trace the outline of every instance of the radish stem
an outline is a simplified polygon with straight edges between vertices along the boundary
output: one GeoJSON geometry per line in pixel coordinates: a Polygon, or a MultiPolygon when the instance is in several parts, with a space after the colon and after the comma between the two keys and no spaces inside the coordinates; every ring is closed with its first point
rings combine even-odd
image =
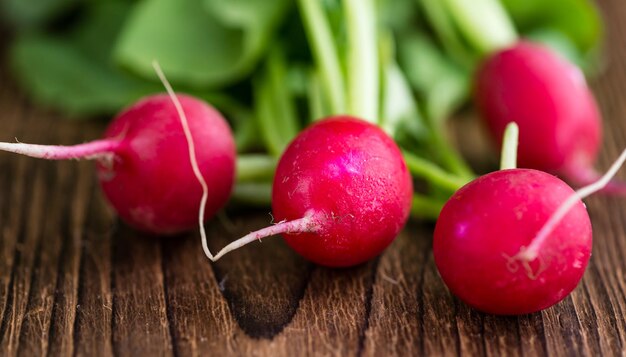
{"type": "Polygon", "coordinates": [[[153,60],[152,64],[155,71],[161,81],[172,101],[178,113],[188,145],[190,159],[193,172],[201,186],[203,192],[199,208],[198,221],[201,237],[203,250],[207,257],[212,260],[213,256],[208,247],[204,225],[204,220],[206,204],[208,199],[208,186],[198,166],[193,138],[191,133],[186,115],[173,89],[164,74],[160,66],[156,60],[153,60]]]}
{"type": "Polygon", "coordinates": [[[237,249],[249,243],[267,237],[283,233],[299,233],[314,232],[319,229],[320,223],[320,219],[318,215],[314,214],[309,214],[302,218],[290,221],[284,221],[269,227],[250,233],[245,236],[230,243],[217,253],[211,260],[215,262],[216,261],[229,252],[237,249]]]}
{"type": "Polygon", "coordinates": [[[243,182],[248,182],[271,181],[274,175],[277,163],[275,158],[268,155],[260,154],[240,154],[237,159],[236,166],[236,182],[240,183],[243,182]]]}
{"type": "Polygon", "coordinates": [[[509,169],[513,169],[517,167],[517,153],[519,133],[519,126],[514,122],[510,122],[506,127],[504,132],[502,149],[501,153],[500,170],[509,169]]]}
{"type": "Polygon", "coordinates": [[[437,219],[445,202],[437,201],[439,200],[414,192],[411,205],[411,216],[421,218],[433,219],[437,219]]]}
{"type": "Polygon", "coordinates": [[[511,20],[501,4],[496,0],[476,0],[472,1],[462,0],[445,0],[443,2],[454,19],[454,20],[465,36],[476,48],[484,54],[490,53],[509,46],[515,42],[518,37],[511,20]]]}
{"type": "Polygon", "coordinates": [[[349,113],[373,123],[377,123],[379,119],[379,59],[375,6],[373,0],[347,0],[343,2],[346,16],[348,40],[347,74],[349,113]]]}
{"type": "Polygon", "coordinates": [[[317,0],[299,0],[298,3],[300,10],[306,33],[311,44],[311,48],[317,64],[330,106],[331,112],[336,114],[341,113],[345,113],[346,107],[344,76],[342,72],[339,58],[332,35],[330,25],[324,14],[322,7],[321,2],[317,0]]]}
{"type": "Polygon", "coordinates": [[[422,177],[429,183],[454,192],[470,181],[470,180],[448,173],[433,163],[403,150],[403,155],[408,168],[412,174],[422,177]]]}
{"type": "Polygon", "coordinates": [[[464,160],[454,148],[451,142],[444,134],[444,127],[439,123],[435,123],[431,132],[432,136],[432,141],[443,162],[447,167],[450,170],[455,174],[460,176],[466,178],[468,182],[474,178],[474,175],[472,171],[464,160]]]}
{"type": "Polygon", "coordinates": [[[425,14],[434,30],[436,35],[448,54],[459,61],[459,63],[466,65],[473,63],[475,61],[474,56],[465,46],[445,6],[441,0],[421,0],[417,2],[421,4],[425,14]]]}
{"type": "Polygon", "coordinates": [[[235,186],[231,198],[233,202],[235,202],[253,206],[266,207],[271,205],[272,193],[272,182],[238,182],[235,186]]]}

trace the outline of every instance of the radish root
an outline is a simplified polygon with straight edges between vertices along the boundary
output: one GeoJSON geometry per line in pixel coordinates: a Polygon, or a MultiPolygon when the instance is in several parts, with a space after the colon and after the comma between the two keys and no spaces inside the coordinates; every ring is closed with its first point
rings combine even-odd
{"type": "Polygon", "coordinates": [[[321,227],[320,215],[308,212],[304,217],[290,221],[282,221],[272,226],[264,228],[254,232],[252,232],[241,238],[230,243],[217,253],[211,260],[216,261],[229,252],[237,249],[251,242],[267,237],[283,233],[298,233],[315,232],[321,227]]]}
{"type": "Polygon", "coordinates": [[[198,219],[203,251],[208,258],[212,261],[214,261],[214,257],[208,247],[207,239],[204,224],[205,209],[208,198],[208,186],[198,166],[193,138],[191,133],[186,115],[172,87],[165,76],[159,64],[156,60],[153,60],[152,64],[155,71],[171,99],[178,113],[188,145],[190,159],[193,172],[201,186],[203,192],[200,205],[198,219]]]}
{"type": "Polygon", "coordinates": [[[536,278],[543,269],[540,267],[539,272],[533,273],[529,263],[536,259],[542,246],[563,218],[576,203],[592,194],[601,190],[607,186],[626,160],[626,148],[604,175],[599,180],[577,190],[562,203],[541,228],[528,246],[529,247],[521,247],[519,252],[515,255],[511,257],[504,256],[508,261],[509,268],[511,268],[513,263],[521,263],[529,274],[529,277],[536,278]]]}
{"type": "Polygon", "coordinates": [[[119,140],[103,139],[81,144],[69,146],[55,145],[49,145],[29,144],[18,142],[14,143],[0,142],[0,150],[14,153],[36,158],[51,160],[82,159],[95,159],[107,161],[111,161],[121,144],[119,140]]]}

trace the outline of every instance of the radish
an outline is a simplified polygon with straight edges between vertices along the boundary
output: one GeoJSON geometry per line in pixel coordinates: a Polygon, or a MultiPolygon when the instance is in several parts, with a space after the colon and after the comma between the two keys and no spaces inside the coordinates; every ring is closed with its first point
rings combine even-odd
{"type": "MultiPolygon", "coordinates": [[[[486,122],[491,135],[499,146],[502,142],[502,137],[505,126],[512,121],[519,125],[520,137],[518,159],[521,167],[532,168],[561,175],[568,181],[577,186],[584,185],[598,179],[599,175],[592,168],[600,147],[602,132],[601,116],[594,98],[586,83],[583,75],[579,68],[558,56],[551,50],[541,45],[525,41],[520,41],[510,47],[492,54],[479,68],[475,82],[475,100],[479,110],[486,122]]],[[[626,193],[626,188],[612,182],[605,190],[626,193]]]]}
{"type": "MultiPolygon", "coordinates": [[[[56,146],[15,143],[0,143],[0,149],[33,157],[53,160],[72,159],[96,159],[98,179],[105,196],[124,221],[139,230],[157,234],[176,234],[190,229],[212,216],[228,199],[233,186],[235,166],[235,146],[233,136],[227,123],[216,110],[204,102],[187,95],[174,95],[167,83],[171,98],[163,94],[153,95],[143,99],[121,112],[109,125],[102,139],[73,146],[56,146]]],[[[160,69],[155,66],[161,76],[160,69]]]]}
{"type": "Polygon", "coordinates": [[[443,207],[434,231],[433,252],[436,265],[442,278],[452,293],[471,306],[484,312],[509,315],[530,313],[547,308],[562,300],[575,288],[582,277],[590,257],[592,245],[592,230],[589,216],[581,199],[603,188],[615,174],[626,158],[626,149],[610,170],[598,181],[575,192],[564,182],[550,174],[532,169],[504,169],[480,177],[458,190],[443,207]]]}
{"type": "Polygon", "coordinates": [[[264,237],[282,233],[288,245],[304,257],[318,264],[334,267],[352,266],[366,261],[381,253],[395,238],[408,219],[413,191],[411,178],[398,146],[379,127],[361,120],[345,116],[335,116],[317,122],[299,134],[289,145],[279,161],[273,183],[272,204],[274,217],[279,223],[252,233],[228,245],[215,255],[215,261],[225,254],[246,244],[264,237]]]}

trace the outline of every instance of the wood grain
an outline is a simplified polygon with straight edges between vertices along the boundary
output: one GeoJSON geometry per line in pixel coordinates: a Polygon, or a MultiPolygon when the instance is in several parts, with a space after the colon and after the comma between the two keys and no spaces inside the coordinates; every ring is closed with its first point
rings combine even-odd
{"type": "MultiPolygon", "coordinates": [[[[451,295],[439,277],[432,258],[432,224],[413,221],[378,259],[351,269],[326,269],[304,261],[277,238],[266,238],[212,264],[204,257],[197,232],[163,239],[140,234],[119,222],[99,191],[91,162],[47,162],[0,153],[0,355],[107,356],[191,356],[214,355],[276,356],[310,355],[387,356],[401,355],[466,356],[626,356],[626,200],[598,195],[586,200],[594,231],[593,255],[580,286],[562,302],[539,313],[514,317],[491,316],[475,311],[451,295]]],[[[607,20],[606,64],[591,82],[605,119],[605,138],[597,169],[605,170],[626,144],[626,3],[619,0],[606,0],[598,2],[607,20]]],[[[0,140],[68,144],[97,139],[106,123],[96,121],[80,123],[63,120],[61,115],[33,105],[18,88],[8,72],[0,70],[0,140]]],[[[272,222],[267,210],[243,211],[227,210],[208,225],[209,245],[215,251],[232,239],[272,222]]],[[[482,135],[472,118],[462,119],[460,145],[469,145],[482,135]]],[[[626,181],[626,169],[617,174],[626,181]]]]}

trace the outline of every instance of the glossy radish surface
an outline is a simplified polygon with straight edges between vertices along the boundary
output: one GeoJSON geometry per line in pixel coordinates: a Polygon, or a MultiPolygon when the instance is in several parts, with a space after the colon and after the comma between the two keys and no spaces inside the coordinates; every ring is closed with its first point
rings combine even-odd
{"type": "Polygon", "coordinates": [[[433,251],[436,265],[444,281],[452,293],[471,306],[484,312],[509,315],[530,313],[549,307],[565,298],[578,284],[589,261],[592,245],[592,230],[588,214],[583,203],[578,199],[540,245],[533,248],[536,256],[528,261],[515,258],[528,247],[551,216],[574,192],[569,186],[555,176],[539,171],[528,169],[511,169],[498,171],[479,177],[456,192],[445,205],[437,222],[434,234],[433,251]]]}
{"type": "Polygon", "coordinates": [[[567,179],[576,184],[584,184],[598,178],[592,168],[599,150],[601,139],[601,117],[594,98],[584,79],[582,72],[574,65],[556,55],[552,50],[535,43],[522,41],[509,48],[491,55],[480,67],[476,77],[475,90],[475,101],[496,143],[500,147],[505,126],[512,121],[518,124],[520,132],[518,159],[520,166],[564,175],[567,179]]]}
{"type": "Polygon", "coordinates": [[[283,234],[287,244],[304,257],[318,264],[334,267],[345,267],[362,263],[378,255],[394,240],[408,219],[413,191],[411,177],[400,151],[394,141],[377,126],[355,118],[344,116],[335,116],[317,122],[303,131],[289,144],[278,164],[273,184],[272,207],[276,224],[249,234],[231,243],[214,256],[214,260],[244,245],[270,235],[283,234]]]}
{"type": "MultiPolygon", "coordinates": [[[[111,163],[100,161],[97,166],[99,181],[106,196],[123,220],[141,230],[163,234],[171,234],[189,230],[197,226],[202,189],[192,171],[187,140],[183,132],[181,123],[171,98],[166,95],[155,95],[142,100],[125,110],[115,118],[106,131],[105,138],[119,140],[121,145],[116,151],[111,163]]],[[[234,142],[229,126],[219,113],[204,102],[186,95],[177,95],[185,113],[194,142],[197,162],[209,190],[204,218],[209,218],[226,203],[233,187],[236,155],[234,142]]]]}
{"type": "Polygon", "coordinates": [[[284,235],[286,242],[297,252],[313,262],[329,266],[351,266],[368,260],[379,254],[392,242],[406,222],[409,214],[412,191],[411,178],[398,147],[380,128],[366,122],[347,117],[336,117],[318,122],[304,131],[289,145],[278,164],[273,187],[273,212],[276,220],[292,220],[304,216],[309,210],[323,217],[323,228],[316,232],[284,235]]]}

